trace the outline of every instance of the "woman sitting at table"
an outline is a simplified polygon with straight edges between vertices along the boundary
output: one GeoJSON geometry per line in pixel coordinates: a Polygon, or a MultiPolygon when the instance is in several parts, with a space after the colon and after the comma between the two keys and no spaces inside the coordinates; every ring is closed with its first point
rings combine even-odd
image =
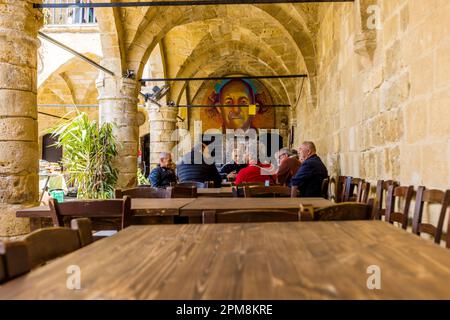
{"type": "Polygon", "coordinates": [[[243,183],[267,183],[268,180],[270,185],[276,184],[277,178],[275,172],[274,173],[275,168],[269,163],[261,163],[256,155],[249,154],[249,165],[245,168],[240,170],[236,177],[235,184],[239,185],[243,183]]]}

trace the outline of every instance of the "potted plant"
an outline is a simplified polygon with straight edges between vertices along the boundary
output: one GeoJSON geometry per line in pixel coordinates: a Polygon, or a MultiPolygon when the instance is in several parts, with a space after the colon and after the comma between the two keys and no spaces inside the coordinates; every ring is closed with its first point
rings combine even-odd
{"type": "Polygon", "coordinates": [[[114,197],[114,190],[117,180],[118,174],[117,170],[113,167],[113,160],[117,155],[117,151],[115,139],[112,131],[113,127],[110,123],[100,125],[95,121],[90,121],[86,113],[82,113],[78,112],[75,117],[60,124],[52,130],[52,134],[56,139],[56,146],[63,148],[62,164],[67,177],[67,182],[77,188],[77,197],[80,199],[106,199],[114,197]]]}

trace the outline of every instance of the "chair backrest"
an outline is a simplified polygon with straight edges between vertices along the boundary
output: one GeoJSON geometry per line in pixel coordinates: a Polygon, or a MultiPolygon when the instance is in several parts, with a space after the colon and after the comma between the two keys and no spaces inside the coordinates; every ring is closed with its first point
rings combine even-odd
{"type": "Polygon", "coordinates": [[[282,186],[268,186],[270,187],[262,186],[245,186],[244,189],[244,195],[246,198],[255,197],[291,197],[292,191],[290,187],[282,186]]]}
{"type": "Polygon", "coordinates": [[[261,182],[252,183],[242,183],[236,186],[233,186],[232,189],[233,197],[245,197],[245,187],[250,186],[265,186],[265,184],[261,182]]]}
{"type": "Polygon", "coordinates": [[[32,269],[51,260],[76,250],[92,242],[92,231],[89,219],[75,219],[72,222],[73,229],[57,227],[46,228],[37,230],[29,234],[20,240],[8,242],[0,242],[0,282],[12,279],[28,272],[32,269]]]}
{"type": "MultiPolygon", "coordinates": [[[[441,240],[443,230],[443,226],[446,214],[450,205],[450,190],[446,190],[445,192],[441,190],[426,190],[425,186],[420,186],[417,191],[416,199],[416,203],[414,212],[412,233],[419,235],[422,233],[426,233],[434,237],[434,241],[439,244],[441,240]],[[441,206],[438,222],[437,226],[427,223],[422,222],[424,204],[436,204],[441,206]]],[[[449,247],[449,239],[447,234],[447,247],[449,247]]]]}
{"type": "Polygon", "coordinates": [[[289,197],[294,198],[300,197],[299,196],[299,191],[298,186],[292,186],[291,189],[291,196],[289,197]]]}
{"type": "Polygon", "coordinates": [[[327,207],[318,209],[317,210],[307,211],[301,210],[301,221],[334,221],[357,220],[370,220],[372,215],[372,205],[354,202],[344,202],[327,207]]]}
{"type": "Polygon", "coordinates": [[[362,180],[361,180],[358,185],[358,190],[357,197],[356,201],[360,203],[365,203],[367,204],[369,200],[370,190],[371,184],[362,180]]]}
{"type": "Polygon", "coordinates": [[[49,201],[50,213],[54,226],[63,227],[64,225],[64,217],[68,217],[72,218],[77,217],[93,217],[97,220],[114,218],[120,222],[116,223],[112,225],[108,225],[105,229],[101,226],[94,229],[99,230],[111,229],[111,227],[119,230],[128,227],[131,223],[132,218],[131,203],[131,198],[125,195],[123,199],[101,200],[83,200],[71,201],[60,203],[55,199],[51,198],[49,201]]]}
{"type": "Polygon", "coordinates": [[[364,182],[364,180],[359,178],[355,178],[348,176],[345,181],[343,195],[343,202],[356,202],[358,197],[359,186],[361,182],[364,182]],[[355,193],[355,189],[358,192],[355,193]]]}
{"type": "Polygon", "coordinates": [[[375,210],[374,208],[375,214],[375,216],[374,214],[375,219],[380,220],[385,214],[386,209],[385,206],[387,195],[388,187],[391,185],[398,186],[397,182],[393,180],[378,180],[377,182],[376,193],[375,210]]]}
{"type": "Polygon", "coordinates": [[[169,198],[196,198],[197,196],[197,187],[195,186],[181,186],[177,185],[173,187],[168,187],[166,190],[168,199],[169,198]]]}
{"type": "Polygon", "coordinates": [[[203,224],[212,223],[228,223],[269,222],[277,222],[300,221],[299,212],[286,211],[280,210],[238,210],[221,212],[217,212],[212,210],[213,211],[203,211],[203,224]]]}
{"type": "Polygon", "coordinates": [[[167,193],[165,189],[148,187],[136,187],[138,188],[133,188],[124,190],[118,189],[115,192],[115,198],[117,199],[121,199],[125,196],[129,196],[131,198],[166,198],[167,194],[167,193]]]}
{"type": "Polygon", "coordinates": [[[177,187],[189,187],[204,188],[214,187],[214,182],[212,181],[199,182],[193,181],[187,181],[185,182],[181,182],[175,185],[177,187]]]}
{"type": "Polygon", "coordinates": [[[329,193],[330,177],[328,176],[327,178],[322,181],[321,192],[321,196],[326,199],[329,199],[329,193]]]}
{"type": "Polygon", "coordinates": [[[414,195],[414,186],[396,186],[392,183],[388,188],[386,203],[385,218],[387,222],[392,223],[396,222],[401,224],[401,227],[406,230],[408,225],[408,220],[411,202],[414,195]],[[399,212],[395,210],[396,204],[397,202],[398,206],[401,202],[403,205],[399,212]]]}
{"type": "Polygon", "coordinates": [[[347,176],[339,176],[335,177],[332,177],[329,182],[330,186],[334,184],[334,201],[337,203],[343,202],[344,200],[345,183],[347,179],[347,176]]]}

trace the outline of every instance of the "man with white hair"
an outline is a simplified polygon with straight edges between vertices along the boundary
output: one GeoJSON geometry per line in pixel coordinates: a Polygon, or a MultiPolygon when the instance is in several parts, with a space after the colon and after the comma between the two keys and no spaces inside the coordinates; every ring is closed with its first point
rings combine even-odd
{"type": "Polygon", "coordinates": [[[300,197],[321,197],[322,192],[321,191],[323,180],[328,177],[328,173],[327,169],[316,152],[316,148],[313,142],[309,141],[304,141],[299,149],[299,154],[301,165],[295,176],[291,179],[291,186],[298,186],[300,197]]]}
{"type": "Polygon", "coordinates": [[[175,172],[173,168],[173,164],[171,154],[167,152],[161,152],[160,155],[160,162],[158,166],[151,171],[149,178],[152,187],[157,188],[164,188],[168,187],[172,183],[177,183],[177,178],[175,172]]]}
{"type": "Polygon", "coordinates": [[[279,164],[279,169],[278,167],[277,175],[278,183],[282,185],[289,185],[293,176],[295,175],[300,167],[300,162],[297,157],[292,157],[291,151],[287,148],[282,148],[277,152],[277,156],[279,164]]]}

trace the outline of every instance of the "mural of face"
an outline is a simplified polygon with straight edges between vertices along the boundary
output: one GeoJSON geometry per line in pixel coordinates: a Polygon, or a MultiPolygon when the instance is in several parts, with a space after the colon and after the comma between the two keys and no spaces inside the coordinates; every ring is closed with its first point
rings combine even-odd
{"type": "Polygon", "coordinates": [[[249,115],[249,109],[247,105],[254,103],[254,98],[250,88],[242,81],[236,80],[232,80],[223,87],[220,93],[219,105],[235,105],[231,107],[219,107],[218,109],[221,115],[224,127],[228,129],[241,129],[246,130],[250,128],[253,117],[249,115]],[[235,106],[237,105],[246,105],[246,107],[235,106]]]}

